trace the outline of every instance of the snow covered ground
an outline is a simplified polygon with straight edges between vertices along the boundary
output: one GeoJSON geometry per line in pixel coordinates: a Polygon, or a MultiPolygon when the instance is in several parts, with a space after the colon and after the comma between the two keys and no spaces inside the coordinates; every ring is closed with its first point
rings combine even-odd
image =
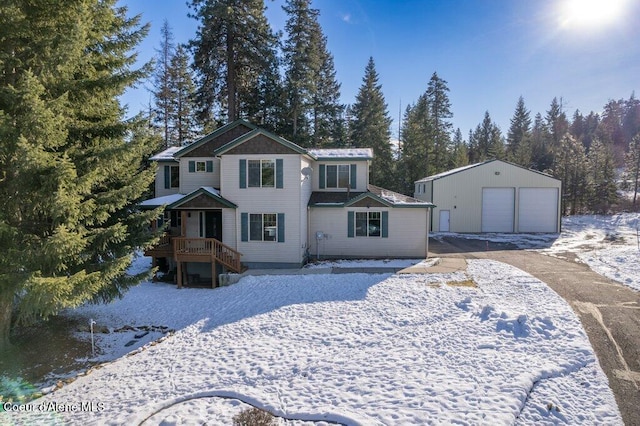
{"type": "MultiPolygon", "coordinates": [[[[544,284],[519,270],[493,261],[471,261],[467,273],[395,276],[388,274],[324,274],[247,277],[229,288],[177,290],[173,285],[144,283],[130,290],[124,298],[108,305],[85,306],[67,314],[116,332],[95,334],[99,352],[94,359],[111,362],[68,385],[31,403],[32,411],[0,413],[0,423],[33,424],[182,424],[186,423],[231,424],[231,417],[252,404],[297,421],[280,420],[281,424],[309,424],[301,420],[335,421],[350,424],[407,424],[442,423],[483,424],[622,424],[614,399],[580,323],[568,305],[544,284]],[[88,403],[92,411],[73,411],[72,404],[88,403]],[[449,285],[472,279],[478,287],[449,285]]],[[[512,244],[554,256],[585,262],[596,271],[640,291],[640,254],[637,237],[640,213],[609,216],[578,216],[563,219],[563,233],[524,236],[507,234],[465,236],[512,244]]],[[[420,260],[324,262],[312,268],[404,268],[420,260]]],[[[136,259],[134,267],[141,271],[150,266],[147,258],[136,259]]]]}
{"type": "MultiPolygon", "coordinates": [[[[32,411],[3,413],[0,422],[23,424],[231,424],[231,418],[251,403],[286,418],[352,424],[558,424],[622,424],[615,400],[581,325],[569,305],[543,283],[517,269],[494,261],[472,260],[466,273],[415,275],[366,274],[323,274],[245,277],[236,285],[218,289],[176,289],[174,285],[143,283],[112,304],[79,308],[73,314],[113,328],[145,325],[166,326],[177,330],[162,342],[111,362],[57,391],[32,402],[32,411]],[[90,411],[45,411],[55,404],[84,404],[90,411]]],[[[99,344],[114,356],[119,343],[117,333],[101,335],[99,344]]],[[[281,420],[281,424],[305,424],[281,420]]]]}

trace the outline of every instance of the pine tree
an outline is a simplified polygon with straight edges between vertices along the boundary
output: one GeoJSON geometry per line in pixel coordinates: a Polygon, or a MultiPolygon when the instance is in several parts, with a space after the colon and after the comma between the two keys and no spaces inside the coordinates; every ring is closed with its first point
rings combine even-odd
{"type": "Polygon", "coordinates": [[[610,100],[604,107],[601,120],[596,133],[596,137],[603,143],[611,146],[616,164],[623,165],[624,154],[629,143],[625,139],[623,128],[623,120],[625,112],[625,101],[621,99],[619,100],[610,100]]]}
{"type": "Polygon", "coordinates": [[[563,189],[561,210],[564,215],[568,213],[572,215],[576,214],[582,211],[582,206],[586,203],[588,195],[588,181],[587,183],[588,165],[585,150],[582,144],[569,134],[567,133],[560,141],[555,155],[552,173],[555,177],[561,180],[563,189]]]}
{"type": "Polygon", "coordinates": [[[541,171],[547,171],[551,169],[553,165],[554,159],[551,149],[548,129],[540,113],[537,113],[534,119],[534,123],[532,128],[531,143],[531,162],[534,169],[541,171]]]}
{"type": "Polygon", "coordinates": [[[447,93],[449,91],[446,80],[441,79],[435,71],[430,79],[426,93],[426,96],[432,121],[432,134],[431,134],[433,150],[433,167],[436,173],[444,171],[448,169],[450,161],[451,139],[451,132],[453,125],[449,120],[453,115],[451,111],[451,105],[447,93]]]}
{"type": "Polygon", "coordinates": [[[467,145],[463,139],[461,130],[458,128],[454,134],[453,144],[452,161],[450,168],[456,168],[464,166],[469,164],[468,149],[467,145]]]}
{"type": "Polygon", "coordinates": [[[195,115],[195,89],[189,65],[189,57],[186,49],[183,45],[179,45],[171,59],[169,74],[169,86],[170,98],[169,121],[173,136],[170,144],[180,146],[186,143],[194,141],[199,133],[198,126],[195,115]]]}
{"type": "Polygon", "coordinates": [[[622,124],[622,130],[625,141],[627,145],[631,143],[633,139],[640,131],[640,100],[635,97],[635,92],[632,92],[629,99],[624,103],[624,114],[622,124]]]}
{"type": "Polygon", "coordinates": [[[390,142],[391,134],[391,119],[388,114],[387,105],[384,98],[373,58],[371,56],[366,67],[362,85],[359,90],[355,102],[352,106],[353,119],[350,138],[355,147],[369,147],[373,149],[374,157],[370,170],[370,180],[372,184],[392,189],[395,181],[393,173],[393,156],[390,142]]]}
{"type": "Polygon", "coordinates": [[[161,31],[161,38],[160,47],[157,51],[156,67],[153,79],[153,88],[152,92],[155,104],[154,115],[154,122],[161,126],[165,149],[174,144],[174,133],[171,124],[171,117],[174,112],[174,106],[171,85],[171,62],[175,52],[175,45],[173,39],[173,33],[167,20],[165,19],[161,31]]]}
{"type": "Polygon", "coordinates": [[[631,188],[633,192],[633,206],[637,206],[638,194],[640,187],[640,131],[630,142],[628,151],[625,157],[625,166],[624,181],[628,184],[628,188],[631,188]]]}
{"type": "Polygon", "coordinates": [[[569,124],[566,115],[563,110],[562,99],[559,101],[554,97],[545,118],[546,122],[547,136],[547,144],[550,148],[552,154],[559,145],[562,139],[569,130],[569,124]]]}
{"type": "Polygon", "coordinates": [[[519,148],[525,138],[530,137],[531,123],[530,112],[526,109],[523,97],[521,95],[518,100],[514,114],[510,122],[510,127],[507,136],[507,142],[505,152],[506,158],[519,164],[523,161],[526,161],[522,158],[524,150],[519,148]]]}
{"type": "Polygon", "coordinates": [[[617,201],[617,189],[615,177],[615,167],[613,154],[610,147],[596,139],[592,145],[588,154],[589,186],[588,208],[592,211],[603,214],[607,212],[611,205],[617,201]]]}
{"type": "Polygon", "coordinates": [[[414,190],[414,182],[422,178],[432,175],[433,171],[432,166],[429,160],[432,153],[433,148],[431,144],[432,139],[427,136],[432,134],[432,123],[429,111],[426,94],[422,94],[414,105],[409,105],[405,110],[400,138],[401,145],[399,162],[397,169],[401,172],[398,177],[401,182],[401,187],[400,192],[408,194],[414,190]]]}
{"type": "Polygon", "coordinates": [[[285,28],[288,36],[284,44],[285,89],[287,98],[287,124],[284,135],[302,146],[320,146],[331,144],[339,131],[341,116],[344,107],[339,103],[340,93],[340,85],[337,81],[333,58],[327,48],[327,40],[318,21],[319,10],[310,7],[311,0],[288,0],[283,8],[288,17],[285,28]]]}
{"type": "Polygon", "coordinates": [[[12,313],[18,324],[26,324],[54,314],[63,308],[76,306],[88,300],[110,300],[141,278],[125,275],[134,250],[148,245],[152,240],[147,224],[158,212],[139,213],[134,207],[153,180],[153,172],[142,168],[142,163],[151,150],[148,127],[141,117],[126,122],[118,98],[127,87],[144,77],[146,70],[131,70],[136,58],[130,53],[147,32],[147,27],[139,27],[139,18],[127,18],[125,8],[115,6],[117,0],[67,1],[56,4],[10,0],[0,6],[0,115],[0,196],[4,200],[0,215],[0,321],[0,347],[8,347],[12,313]]]}
{"type": "Polygon", "coordinates": [[[473,157],[474,161],[483,161],[496,158],[499,159],[503,158],[504,154],[504,144],[502,135],[498,126],[492,121],[488,111],[486,111],[482,123],[477,126],[471,137],[473,141],[473,157]]]}
{"type": "Polygon", "coordinates": [[[190,16],[200,20],[195,39],[190,42],[194,57],[194,67],[197,73],[197,87],[200,122],[212,122],[217,118],[230,122],[242,117],[247,117],[247,110],[253,109],[246,104],[251,100],[256,98],[255,94],[260,88],[260,76],[273,70],[276,59],[275,53],[278,41],[265,17],[265,6],[263,0],[248,0],[240,2],[233,0],[193,0],[189,4],[193,11],[190,16]]]}

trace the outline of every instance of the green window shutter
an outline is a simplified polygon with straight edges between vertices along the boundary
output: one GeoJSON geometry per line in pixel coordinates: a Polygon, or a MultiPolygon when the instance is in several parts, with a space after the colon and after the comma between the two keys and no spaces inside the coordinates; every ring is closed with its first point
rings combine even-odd
{"type": "Polygon", "coordinates": [[[351,164],[350,167],[350,188],[352,189],[356,189],[357,187],[357,165],[355,164],[351,164]]]}
{"type": "Polygon", "coordinates": [[[195,171],[195,161],[189,161],[188,164],[188,170],[190,173],[194,173],[195,171]]]}
{"type": "Polygon", "coordinates": [[[169,190],[171,181],[170,183],[171,178],[170,173],[170,166],[165,165],[164,168],[164,188],[169,190]]]}
{"type": "Polygon", "coordinates": [[[382,234],[382,238],[388,238],[388,211],[382,211],[381,220],[382,234]]]}
{"type": "Polygon", "coordinates": [[[246,177],[246,173],[247,163],[246,159],[240,159],[239,162],[239,182],[240,188],[246,188],[247,186],[246,177]]]}
{"type": "Polygon", "coordinates": [[[352,239],[355,235],[354,224],[355,219],[355,214],[353,211],[349,211],[348,214],[348,237],[352,239]]]}
{"type": "Polygon", "coordinates": [[[241,213],[241,241],[246,242],[248,241],[249,227],[249,217],[248,213],[241,213]]]}
{"type": "Polygon", "coordinates": [[[319,188],[321,189],[325,189],[326,169],[325,165],[324,164],[320,164],[322,165],[319,165],[319,188]]]}
{"type": "Polygon", "coordinates": [[[283,188],[283,172],[284,174],[283,165],[283,159],[276,159],[276,188],[283,188]]]}
{"type": "Polygon", "coordinates": [[[283,213],[278,213],[277,216],[277,241],[282,243],[285,242],[285,214],[283,213]]]}
{"type": "Polygon", "coordinates": [[[212,160],[208,160],[207,162],[206,160],[206,172],[213,172],[213,162],[212,160]]]}

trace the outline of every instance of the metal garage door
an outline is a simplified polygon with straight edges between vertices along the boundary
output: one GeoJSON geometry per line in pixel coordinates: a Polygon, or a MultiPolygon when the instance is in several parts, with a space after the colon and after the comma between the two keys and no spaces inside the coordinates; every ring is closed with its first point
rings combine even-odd
{"type": "Polygon", "coordinates": [[[482,193],[482,232],[513,232],[514,228],[515,188],[483,188],[482,193]]]}
{"type": "Polygon", "coordinates": [[[558,232],[557,226],[558,204],[558,188],[520,188],[519,193],[518,226],[519,232],[542,232],[553,233],[558,232]]]}

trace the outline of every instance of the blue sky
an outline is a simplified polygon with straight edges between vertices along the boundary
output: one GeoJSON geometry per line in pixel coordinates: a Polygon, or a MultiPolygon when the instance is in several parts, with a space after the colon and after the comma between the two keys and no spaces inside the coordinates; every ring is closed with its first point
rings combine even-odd
{"type": "MultiPolygon", "coordinates": [[[[634,90],[640,98],[640,0],[374,0],[315,0],[312,6],[320,10],[320,21],[334,59],[343,103],[354,103],[369,56],[373,56],[391,116],[394,120],[392,134],[397,138],[399,110],[414,102],[426,89],[429,79],[434,71],[449,84],[454,128],[460,127],[466,139],[469,130],[480,124],[487,109],[505,136],[519,96],[523,95],[527,109],[544,114],[554,97],[561,98],[569,118],[577,108],[585,114],[591,111],[599,112],[609,99],[628,98],[634,90]]],[[[128,6],[130,14],[141,14],[143,22],[151,22],[150,34],[139,47],[139,60],[149,60],[159,46],[161,23],[167,18],[173,30],[176,42],[187,42],[194,35],[199,22],[186,16],[189,11],[185,1],[169,0],[120,0],[119,5],[128,6]]],[[[283,30],[286,17],[282,9],[283,0],[267,1],[267,16],[275,31],[283,30]]],[[[143,89],[129,91],[122,99],[133,113],[149,104],[149,94],[143,89]]]]}

